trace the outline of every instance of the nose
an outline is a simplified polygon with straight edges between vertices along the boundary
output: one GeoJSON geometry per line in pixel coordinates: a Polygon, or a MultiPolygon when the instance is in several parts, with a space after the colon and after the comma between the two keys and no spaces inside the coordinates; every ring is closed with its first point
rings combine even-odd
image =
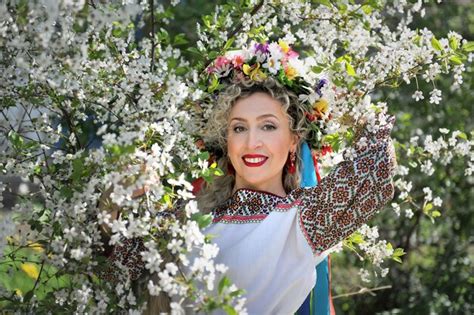
{"type": "Polygon", "coordinates": [[[263,145],[262,138],[262,134],[257,130],[254,128],[252,128],[248,133],[247,141],[247,145],[249,148],[250,149],[255,149],[260,147],[263,145]]]}

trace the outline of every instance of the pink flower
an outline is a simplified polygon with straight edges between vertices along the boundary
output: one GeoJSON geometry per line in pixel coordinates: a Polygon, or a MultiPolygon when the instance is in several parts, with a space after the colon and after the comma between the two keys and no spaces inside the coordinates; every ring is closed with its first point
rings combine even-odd
{"type": "Polygon", "coordinates": [[[240,55],[236,55],[236,57],[235,55],[232,61],[232,65],[233,63],[234,68],[241,69],[244,62],[244,58],[240,55]]]}
{"type": "Polygon", "coordinates": [[[299,54],[291,49],[287,52],[286,57],[289,59],[296,58],[300,55],[299,54]]]}
{"type": "Polygon", "coordinates": [[[218,68],[225,68],[231,61],[225,57],[224,56],[220,56],[216,58],[215,63],[215,67],[218,68]]]}

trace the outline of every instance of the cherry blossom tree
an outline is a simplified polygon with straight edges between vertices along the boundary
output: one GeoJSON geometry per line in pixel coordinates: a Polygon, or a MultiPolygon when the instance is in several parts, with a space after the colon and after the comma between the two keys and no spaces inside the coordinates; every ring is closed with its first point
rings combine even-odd
{"type": "MultiPolygon", "coordinates": [[[[12,211],[2,213],[0,224],[0,270],[8,275],[0,280],[0,307],[22,311],[88,312],[143,311],[146,302],[137,291],[137,283],[124,268],[119,268],[114,283],[99,276],[108,268],[105,249],[139,238],[145,244],[140,253],[149,277],[139,285],[151,295],[166,294],[172,298],[171,311],[180,314],[185,306],[206,312],[223,308],[228,314],[245,313],[245,301],[240,290],[224,275],[227,267],[213,263],[218,250],[200,230],[211,222],[211,216],[200,213],[193,195],[191,183],[199,177],[209,181],[223,173],[196,144],[202,123],[212,109],[209,97],[219,87],[206,70],[217,56],[249,45],[251,41],[266,42],[279,39],[300,53],[301,69],[307,70],[309,78],[323,76],[333,83],[335,97],[328,107],[331,117],[320,140],[333,151],[319,158],[325,173],[343,158],[350,158],[355,121],[364,117],[370,129],[378,129],[375,112],[390,111],[403,123],[404,116],[392,109],[389,100],[383,97],[389,88],[396,94],[402,85],[413,88],[413,101],[423,102],[428,106],[440,106],[444,98],[439,82],[448,80],[455,87],[463,86],[463,74],[473,59],[474,44],[453,31],[438,39],[428,28],[418,29],[412,27],[414,17],[423,17],[425,13],[422,1],[284,1],[251,0],[218,4],[197,23],[195,34],[176,34],[171,26],[174,18],[186,5],[173,0],[167,5],[153,1],[75,1],[20,1],[1,2],[0,42],[1,46],[0,101],[2,147],[0,166],[2,176],[19,176],[38,188],[18,198],[12,211]],[[117,221],[101,203],[105,193],[122,214],[117,221]],[[111,238],[104,241],[101,227],[110,230],[111,238]],[[133,193],[144,188],[144,193],[137,197],[133,193]],[[187,278],[184,269],[191,270],[192,276],[187,278]]],[[[445,127],[434,134],[414,134],[406,139],[396,139],[398,155],[402,157],[395,180],[398,191],[393,204],[393,216],[425,216],[435,221],[441,216],[442,197],[434,193],[431,184],[415,192],[409,175],[414,169],[430,177],[436,164],[448,165],[462,161],[465,177],[472,176],[474,161],[472,132],[445,127]]],[[[387,259],[400,261],[405,250],[379,237],[378,227],[366,225],[346,240],[343,246],[372,264],[372,271],[384,277],[388,272],[387,259]]],[[[365,278],[368,272],[365,268],[360,274],[365,278]]],[[[0,184],[0,191],[7,189],[6,184],[0,184]]]]}

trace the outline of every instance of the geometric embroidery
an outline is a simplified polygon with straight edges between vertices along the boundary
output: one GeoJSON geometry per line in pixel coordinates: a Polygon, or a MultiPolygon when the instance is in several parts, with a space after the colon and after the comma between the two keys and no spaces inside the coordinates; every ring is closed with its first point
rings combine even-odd
{"type": "Polygon", "coordinates": [[[249,189],[239,189],[225,203],[218,207],[213,212],[213,223],[257,223],[263,220],[273,211],[277,211],[284,212],[291,208],[292,205],[296,205],[291,198],[291,196],[283,197],[267,192],[249,189]]]}

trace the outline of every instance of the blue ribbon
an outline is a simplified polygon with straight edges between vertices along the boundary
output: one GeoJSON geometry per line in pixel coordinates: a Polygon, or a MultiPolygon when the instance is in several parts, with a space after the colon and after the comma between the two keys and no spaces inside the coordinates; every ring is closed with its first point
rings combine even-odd
{"type": "MultiPolygon", "coordinates": [[[[300,315],[326,315],[330,314],[329,297],[329,281],[328,258],[326,257],[316,268],[317,278],[316,285],[295,314],[300,315]]],[[[311,151],[307,143],[305,141],[301,146],[302,167],[301,170],[301,187],[314,187],[318,185],[311,151]]]]}

